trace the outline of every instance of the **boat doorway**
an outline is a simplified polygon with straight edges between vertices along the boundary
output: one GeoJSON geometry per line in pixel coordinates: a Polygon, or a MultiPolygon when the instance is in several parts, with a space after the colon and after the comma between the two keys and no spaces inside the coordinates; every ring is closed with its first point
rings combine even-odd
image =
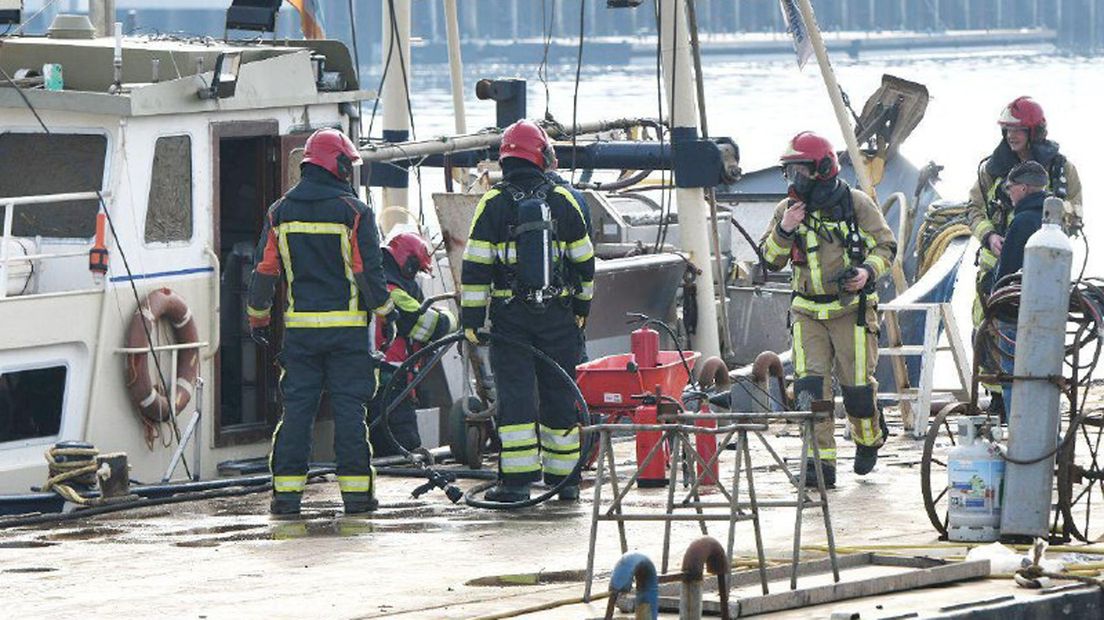
{"type": "Polygon", "coordinates": [[[249,283],[254,264],[254,253],[268,207],[282,193],[280,143],[277,124],[265,122],[214,123],[212,130],[214,185],[214,241],[222,268],[220,284],[220,348],[216,358],[215,446],[227,446],[268,440],[279,418],[278,369],[275,356],[279,349],[283,291],[279,290],[273,306],[273,331],[269,348],[260,346],[251,339],[246,310],[249,283]]]}

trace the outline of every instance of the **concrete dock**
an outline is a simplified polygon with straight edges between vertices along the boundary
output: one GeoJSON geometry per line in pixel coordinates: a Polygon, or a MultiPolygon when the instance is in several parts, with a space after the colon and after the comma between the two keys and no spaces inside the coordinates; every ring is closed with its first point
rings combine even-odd
{"type": "MultiPolygon", "coordinates": [[[[409,498],[417,479],[383,477],[379,483],[380,511],[366,518],[343,517],[335,482],[309,485],[301,520],[270,519],[265,494],[146,508],[61,523],[0,531],[0,597],[6,618],[124,617],[195,618],[596,618],[605,614],[604,598],[581,604],[593,491],[585,482],[582,502],[551,502],[519,512],[489,512],[452,504],[437,490],[415,501],[409,498]]],[[[828,493],[840,553],[867,550],[906,555],[962,557],[967,548],[939,541],[924,512],[920,489],[920,445],[896,428],[874,472],[863,478],[850,472],[853,449],[841,441],[839,488],[828,493]]],[[[1019,588],[1004,576],[783,612],[773,618],[828,617],[833,611],[854,610],[864,618],[906,614],[941,615],[950,606],[984,602],[997,606],[1049,596],[1019,588]]],[[[795,510],[779,508],[762,510],[766,556],[775,564],[789,560],[795,510]]],[[[756,487],[760,500],[792,499],[792,488],[763,448],[753,442],[756,487]]],[[[595,595],[606,593],[608,573],[621,554],[615,523],[598,524],[595,595]]],[[[659,562],[663,527],[661,523],[629,523],[628,544],[659,562]]],[[[823,558],[824,533],[818,510],[808,510],[803,524],[803,559],[823,558]]],[[[681,522],[673,526],[672,570],[676,570],[687,544],[701,535],[696,523],[681,522]]],[[[798,456],[797,428],[771,427],[772,446],[790,460],[798,456]]],[[[626,503],[635,509],[663,510],[665,489],[633,490],[626,503]]],[[[746,561],[756,555],[751,523],[737,524],[735,555],[746,561]]],[[[631,467],[633,443],[616,443],[617,466],[631,467]]],[[[727,524],[710,524],[710,534],[724,542],[727,524]]],[[[1076,596],[1100,596],[1099,588],[1089,588],[1076,596]]],[[[722,467],[731,467],[734,452],[726,452],[722,467]]],[[[799,581],[802,586],[824,582],[824,577],[799,581]]]]}

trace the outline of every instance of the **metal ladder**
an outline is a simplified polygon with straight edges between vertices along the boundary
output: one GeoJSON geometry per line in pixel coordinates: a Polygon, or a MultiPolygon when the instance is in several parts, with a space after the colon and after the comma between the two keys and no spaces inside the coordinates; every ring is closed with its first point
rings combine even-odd
{"type": "Polygon", "coordinates": [[[879,347],[879,361],[888,357],[895,367],[896,392],[878,392],[879,400],[896,400],[900,405],[906,431],[911,427],[913,438],[920,439],[926,435],[933,392],[934,371],[937,351],[950,349],[961,386],[948,390],[959,400],[968,400],[971,381],[971,369],[950,303],[901,303],[889,302],[878,307],[884,314],[887,325],[898,329],[887,329],[888,347],[879,347]],[[924,336],[921,344],[905,345],[901,340],[897,317],[898,312],[924,312],[924,336]],[[911,387],[903,358],[918,355],[921,359],[920,383],[918,387],[911,387]],[[948,347],[939,347],[940,324],[944,327],[948,342],[948,347]]]}

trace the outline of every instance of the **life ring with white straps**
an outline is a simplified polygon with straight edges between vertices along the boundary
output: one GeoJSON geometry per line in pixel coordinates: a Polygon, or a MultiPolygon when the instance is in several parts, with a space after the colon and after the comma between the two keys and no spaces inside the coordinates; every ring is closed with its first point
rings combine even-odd
{"type": "MultiPolygon", "coordinates": [[[[195,381],[199,373],[199,348],[185,348],[177,351],[178,358],[174,399],[172,408],[160,382],[154,385],[149,368],[149,351],[131,352],[126,355],[126,384],[131,401],[144,418],[152,422],[164,422],[169,420],[174,412],[178,413],[185,408],[193,397],[195,381]]],[[[191,312],[183,298],[168,288],[160,288],[151,292],[144,303],[134,313],[128,327],[125,346],[129,349],[147,349],[151,346],[147,334],[152,334],[161,318],[165,318],[171,323],[176,344],[194,344],[199,342],[198,328],[191,312]]]]}

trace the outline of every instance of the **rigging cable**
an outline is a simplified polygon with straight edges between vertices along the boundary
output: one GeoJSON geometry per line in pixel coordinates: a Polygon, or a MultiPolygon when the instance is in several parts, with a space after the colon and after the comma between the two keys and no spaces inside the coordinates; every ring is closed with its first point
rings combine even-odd
{"type": "MultiPolygon", "coordinates": [[[[355,68],[355,73],[357,80],[358,88],[364,88],[361,79],[361,67],[359,55],[357,36],[355,5],[354,0],[348,0],[348,9],[350,21],[351,35],[355,68]]],[[[362,118],[362,100],[358,98],[357,103],[358,117],[357,122],[360,123],[362,118]]]]}
{"type": "MultiPolygon", "coordinates": [[[[119,240],[113,219],[99,188],[93,190],[97,196],[99,204],[104,213],[113,239],[121,257],[129,285],[137,305],[136,312],[141,313],[142,305],[140,296],[134,283],[135,279],[125,252],[119,240]]],[[[164,377],[160,362],[153,344],[153,338],[150,328],[143,316],[142,324],[150,354],[154,362],[159,381],[166,396],[172,403],[175,398],[171,393],[164,377]]],[[[0,74],[10,86],[14,88],[17,93],[42,128],[46,135],[52,135],[51,131],[21,88],[1,66],[0,74]]],[[[182,437],[174,415],[169,420],[174,437],[179,445],[182,437]]],[[[181,458],[186,473],[190,478],[191,474],[186,458],[182,453],[181,458]]],[[[104,294],[107,295],[107,287],[105,282],[104,294]]]]}
{"type": "Polygon", "coordinates": [[[549,121],[552,117],[550,111],[550,91],[548,83],[548,56],[553,33],[555,26],[555,4],[556,0],[552,0],[551,7],[551,18],[546,8],[547,0],[542,0],[541,12],[542,16],[542,28],[543,50],[542,58],[537,71],[538,78],[543,87],[545,96],[545,107],[544,118],[549,121]]]}
{"type": "Polygon", "coordinates": [[[578,123],[577,116],[581,68],[585,36],[585,14],[586,0],[580,0],[579,25],[579,37],[574,86],[572,124],[571,134],[572,142],[571,183],[574,184],[575,180],[577,149],[578,123]]]}

